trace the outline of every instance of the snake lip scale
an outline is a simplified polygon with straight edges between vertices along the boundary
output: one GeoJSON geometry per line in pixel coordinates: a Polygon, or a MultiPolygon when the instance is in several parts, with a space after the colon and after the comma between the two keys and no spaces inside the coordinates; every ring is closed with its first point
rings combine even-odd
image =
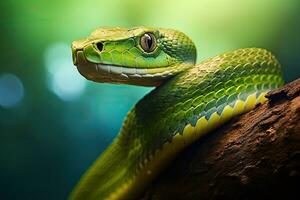
{"type": "Polygon", "coordinates": [[[171,29],[141,26],[133,28],[108,27],[96,29],[88,38],[72,42],[72,50],[73,62],[81,75],[92,81],[103,83],[125,84],[157,87],[140,100],[128,113],[118,134],[112,143],[100,156],[83,176],[71,194],[69,200],[136,199],[155,178],[167,167],[180,151],[193,142],[225,123],[233,117],[253,109],[257,103],[266,102],[265,93],[284,84],[281,67],[274,55],[264,49],[256,48],[245,48],[221,54],[196,64],[196,48],[192,40],[182,32],[171,29]]]}
{"type": "Polygon", "coordinates": [[[159,77],[166,78],[174,75],[173,74],[171,71],[167,71],[163,69],[156,69],[156,71],[162,71],[152,74],[151,75],[151,70],[149,70],[146,68],[139,68],[133,67],[133,68],[118,66],[106,64],[96,64],[96,70],[100,72],[109,73],[110,73],[122,76],[126,78],[130,78],[133,77],[137,78],[150,77],[159,77]]]}

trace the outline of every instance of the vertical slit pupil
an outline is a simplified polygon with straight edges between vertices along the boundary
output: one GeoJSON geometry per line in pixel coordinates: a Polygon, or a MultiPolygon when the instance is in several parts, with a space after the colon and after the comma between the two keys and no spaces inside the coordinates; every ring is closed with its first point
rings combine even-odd
{"type": "Polygon", "coordinates": [[[96,45],[99,51],[102,51],[103,50],[103,46],[102,42],[98,42],[96,45]]]}
{"type": "Polygon", "coordinates": [[[152,38],[149,34],[146,41],[147,42],[148,48],[149,49],[151,49],[153,41],[152,42],[152,38]]]}

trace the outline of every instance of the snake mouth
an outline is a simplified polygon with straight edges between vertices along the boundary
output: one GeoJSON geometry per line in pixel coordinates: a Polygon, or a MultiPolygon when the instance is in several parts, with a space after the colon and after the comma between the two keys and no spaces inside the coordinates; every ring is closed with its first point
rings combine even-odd
{"type": "Polygon", "coordinates": [[[119,75],[125,78],[149,78],[153,78],[157,77],[164,78],[169,77],[173,75],[172,70],[167,70],[164,68],[142,68],[128,67],[115,65],[103,64],[96,64],[96,70],[101,73],[102,72],[118,75],[119,75]]]}
{"type": "Polygon", "coordinates": [[[144,86],[157,86],[167,79],[173,76],[177,73],[177,67],[169,67],[151,68],[147,68],[129,67],[110,64],[98,63],[94,63],[87,61],[82,50],[78,50],[73,52],[72,51],[73,57],[73,62],[76,66],[81,75],[83,75],[86,79],[91,80],[96,82],[105,83],[128,84],[144,86]]]}

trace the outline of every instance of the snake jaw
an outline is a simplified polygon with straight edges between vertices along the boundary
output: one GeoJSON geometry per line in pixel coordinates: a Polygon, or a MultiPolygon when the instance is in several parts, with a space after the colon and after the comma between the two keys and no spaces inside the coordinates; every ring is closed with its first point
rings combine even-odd
{"type": "Polygon", "coordinates": [[[166,67],[149,68],[135,67],[128,67],[124,66],[101,63],[95,63],[91,62],[86,58],[86,54],[84,51],[85,47],[72,45],[72,51],[73,63],[77,68],[81,75],[85,77],[86,79],[101,83],[129,84],[133,85],[146,86],[158,86],[181,71],[190,66],[185,64],[183,65],[177,65],[166,67]]]}
{"type": "Polygon", "coordinates": [[[72,49],[73,58],[73,62],[76,66],[81,75],[83,75],[86,79],[102,83],[130,84],[145,86],[157,86],[166,80],[178,73],[178,66],[171,67],[167,70],[163,68],[154,68],[150,69],[144,68],[132,68],[114,65],[102,64],[98,64],[87,61],[82,50],[75,51],[77,50],[72,49]]]}

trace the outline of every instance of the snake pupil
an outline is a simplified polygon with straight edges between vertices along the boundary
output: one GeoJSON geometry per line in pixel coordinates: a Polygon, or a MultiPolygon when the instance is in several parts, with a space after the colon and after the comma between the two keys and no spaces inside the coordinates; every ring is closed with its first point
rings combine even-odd
{"type": "Polygon", "coordinates": [[[151,47],[153,42],[151,37],[149,36],[147,39],[147,43],[149,50],[151,47]]]}

